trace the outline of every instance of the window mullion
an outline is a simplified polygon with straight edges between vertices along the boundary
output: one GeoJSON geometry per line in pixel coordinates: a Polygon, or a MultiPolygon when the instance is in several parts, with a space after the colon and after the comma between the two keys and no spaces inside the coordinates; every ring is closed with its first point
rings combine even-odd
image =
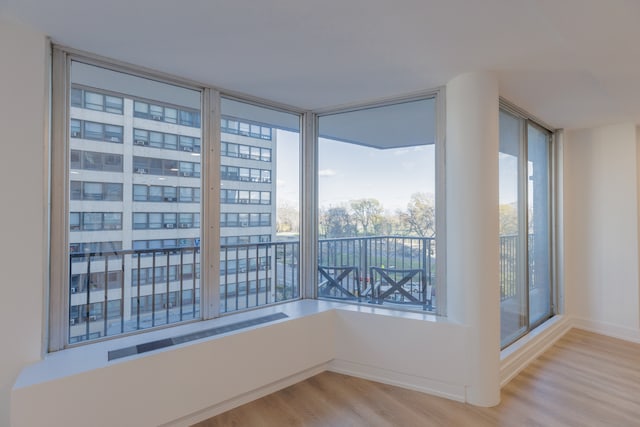
{"type": "Polygon", "coordinates": [[[524,119],[521,122],[520,149],[521,154],[518,169],[518,206],[519,216],[518,220],[519,226],[519,246],[518,250],[519,256],[519,265],[521,266],[519,280],[523,287],[522,295],[524,299],[524,311],[526,330],[528,331],[530,326],[529,323],[530,303],[529,292],[529,253],[528,248],[529,239],[528,235],[529,229],[529,222],[528,185],[528,120],[524,119]]]}
{"type": "Polygon", "coordinates": [[[220,129],[220,92],[210,89],[205,89],[203,96],[203,160],[202,196],[203,200],[201,218],[202,241],[201,250],[201,264],[207,268],[201,268],[201,289],[203,294],[201,298],[201,305],[203,319],[208,319],[220,316],[220,288],[219,284],[220,270],[220,190],[220,175],[219,171],[221,138],[220,129]]]}
{"type": "Polygon", "coordinates": [[[55,351],[63,349],[68,343],[69,329],[69,289],[66,285],[69,279],[70,265],[64,249],[68,247],[68,228],[69,220],[67,216],[68,205],[67,200],[68,161],[67,157],[68,147],[68,135],[69,112],[68,91],[70,75],[69,71],[70,61],[66,53],[58,49],[54,49],[52,59],[53,76],[52,87],[52,104],[56,107],[52,109],[51,160],[51,173],[50,196],[51,207],[50,222],[50,241],[60,245],[50,252],[49,322],[49,351],[55,351]]]}
{"type": "Polygon", "coordinates": [[[301,194],[300,198],[301,213],[306,212],[300,218],[300,243],[300,278],[302,298],[316,298],[317,249],[318,245],[317,212],[317,184],[316,180],[317,172],[317,115],[312,113],[305,113],[303,117],[303,124],[301,170],[301,194]]]}

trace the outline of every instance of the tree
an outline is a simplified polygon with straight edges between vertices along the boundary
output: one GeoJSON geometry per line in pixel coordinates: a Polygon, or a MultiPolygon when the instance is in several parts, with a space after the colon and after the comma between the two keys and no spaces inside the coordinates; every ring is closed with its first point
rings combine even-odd
{"type": "Polygon", "coordinates": [[[299,233],[299,212],[297,208],[290,205],[286,203],[283,203],[277,207],[276,231],[281,233],[282,232],[290,232],[299,233]]]}
{"type": "Polygon", "coordinates": [[[518,215],[517,208],[515,204],[503,204],[499,206],[499,236],[514,235],[518,235],[518,215]]]}
{"type": "Polygon", "coordinates": [[[353,236],[356,231],[348,211],[345,207],[331,207],[320,213],[320,225],[325,237],[329,238],[348,237],[353,236]]]}
{"type": "Polygon", "coordinates": [[[365,236],[374,234],[378,231],[380,231],[383,221],[383,208],[380,202],[375,199],[361,199],[351,201],[350,204],[353,219],[356,226],[356,231],[361,231],[365,236]]]}
{"type": "Polygon", "coordinates": [[[418,192],[411,195],[406,212],[399,212],[398,214],[406,230],[410,234],[414,234],[423,237],[431,237],[435,236],[435,204],[434,199],[425,193],[418,192]]]}

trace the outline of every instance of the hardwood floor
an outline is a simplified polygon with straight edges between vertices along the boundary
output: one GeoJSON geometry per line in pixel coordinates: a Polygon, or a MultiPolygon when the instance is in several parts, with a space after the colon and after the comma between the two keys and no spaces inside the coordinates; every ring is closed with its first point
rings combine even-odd
{"type": "Polygon", "coordinates": [[[329,372],[325,372],[277,392],[197,424],[196,427],[233,426],[341,426],[570,426],[640,426],[640,345],[574,329],[502,389],[501,405],[491,408],[481,408],[387,385],[329,372]]]}

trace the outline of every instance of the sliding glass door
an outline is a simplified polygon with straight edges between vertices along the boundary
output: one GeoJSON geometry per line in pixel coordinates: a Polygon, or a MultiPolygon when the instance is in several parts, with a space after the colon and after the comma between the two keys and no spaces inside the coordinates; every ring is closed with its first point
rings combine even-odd
{"type": "Polygon", "coordinates": [[[501,346],[506,347],[552,315],[551,290],[552,285],[550,259],[551,245],[550,208],[550,174],[551,132],[516,113],[501,108],[500,116],[499,189],[500,239],[501,337],[501,346]]]}

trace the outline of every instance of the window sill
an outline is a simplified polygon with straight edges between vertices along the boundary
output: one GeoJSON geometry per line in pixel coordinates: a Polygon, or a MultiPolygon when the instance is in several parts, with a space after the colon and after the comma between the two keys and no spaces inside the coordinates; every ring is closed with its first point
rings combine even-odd
{"type": "Polygon", "coordinates": [[[363,304],[361,305],[323,300],[305,299],[228,315],[214,319],[190,323],[79,346],[47,354],[42,360],[23,370],[15,385],[16,388],[24,387],[86,372],[166,351],[192,345],[206,341],[219,339],[232,335],[245,333],[262,327],[335,310],[389,317],[399,319],[408,319],[439,323],[451,323],[446,318],[427,313],[400,310],[363,304]],[[286,314],[287,318],[273,321],[260,325],[253,326],[164,348],[109,361],[107,354],[111,351],[164,339],[224,326],[280,312],[286,314]]]}
{"type": "Polygon", "coordinates": [[[165,351],[195,344],[205,341],[219,339],[230,335],[239,334],[277,323],[285,322],[325,312],[338,308],[344,308],[345,304],[326,301],[310,300],[300,300],[291,302],[228,315],[214,319],[189,323],[137,334],[74,347],[47,354],[42,360],[24,370],[16,382],[15,387],[24,387],[98,369],[165,351]],[[115,350],[182,335],[228,325],[262,316],[278,313],[283,312],[289,317],[260,325],[252,326],[170,347],[110,361],[108,359],[108,352],[115,350]]]}

